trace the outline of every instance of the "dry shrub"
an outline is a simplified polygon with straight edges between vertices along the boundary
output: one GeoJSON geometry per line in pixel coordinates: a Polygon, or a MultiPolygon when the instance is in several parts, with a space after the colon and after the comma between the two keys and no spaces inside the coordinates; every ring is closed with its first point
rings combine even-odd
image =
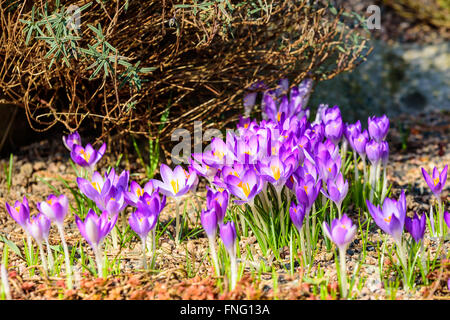
{"type": "Polygon", "coordinates": [[[145,1],[93,1],[81,13],[81,27],[78,33],[61,36],[62,30],[47,28],[69,4],[86,5],[87,1],[31,1],[0,0],[0,101],[16,104],[25,110],[30,124],[36,131],[46,130],[60,122],[70,131],[78,129],[84,121],[92,128],[101,125],[101,140],[113,136],[124,137],[130,134],[154,138],[159,135],[162,142],[168,141],[174,128],[183,127],[188,128],[197,120],[204,121],[203,127],[212,126],[222,128],[236,119],[241,108],[243,95],[252,83],[261,80],[273,87],[281,77],[289,77],[291,84],[297,84],[309,74],[316,81],[332,78],[342,72],[351,70],[362,61],[369,52],[365,37],[341,23],[341,13],[316,1],[204,1],[149,0],[145,1]],[[108,62],[104,68],[99,66],[102,54],[108,62]],[[38,26],[44,35],[36,31],[30,31],[30,27],[38,26]],[[133,77],[124,80],[128,70],[133,77]],[[136,67],[134,74],[128,66],[136,67]]]}

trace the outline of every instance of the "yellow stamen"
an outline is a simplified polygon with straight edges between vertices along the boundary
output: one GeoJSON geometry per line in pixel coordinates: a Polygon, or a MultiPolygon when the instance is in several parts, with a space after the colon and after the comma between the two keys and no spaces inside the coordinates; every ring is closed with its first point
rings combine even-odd
{"type": "Polygon", "coordinates": [[[99,184],[97,182],[93,182],[91,183],[94,188],[99,192],[101,192],[99,184]]]}
{"type": "Polygon", "coordinates": [[[143,196],[144,193],[142,188],[137,188],[136,191],[136,195],[140,197],[143,196]]]}
{"type": "Polygon", "coordinates": [[[86,162],[90,162],[89,161],[91,155],[87,153],[86,153],[84,149],[81,149],[80,153],[83,158],[86,162]]]}
{"type": "Polygon", "coordinates": [[[392,218],[392,216],[391,214],[388,218],[384,218],[384,221],[388,223],[390,223],[392,218]]]}
{"type": "Polygon", "coordinates": [[[238,187],[240,187],[243,191],[247,198],[250,193],[250,188],[248,183],[243,184],[242,182],[239,182],[238,187]]]}
{"type": "Polygon", "coordinates": [[[435,187],[440,181],[440,177],[436,177],[438,178],[433,179],[434,185],[435,187]]]}
{"type": "Polygon", "coordinates": [[[305,184],[304,189],[307,195],[308,193],[308,185],[307,187],[305,184]]]}
{"type": "Polygon", "coordinates": [[[278,180],[279,179],[281,174],[280,173],[280,168],[277,166],[271,166],[271,169],[275,180],[278,180]]]}
{"type": "Polygon", "coordinates": [[[249,124],[247,123],[246,124],[245,122],[244,127],[246,130],[249,126],[249,124]]]}
{"type": "Polygon", "coordinates": [[[279,122],[281,118],[281,114],[279,111],[277,114],[277,121],[279,122]]]}
{"type": "Polygon", "coordinates": [[[178,181],[172,180],[171,183],[174,193],[177,194],[179,190],[179,186],[178,181]]]}
{"type": "Polygon", "coordinates": [[[213,156],[214,156],[220,159],[220,160],[224,157],[224,153],[218,150],[216,150],[215,152],[214,150],[213,156]]]}

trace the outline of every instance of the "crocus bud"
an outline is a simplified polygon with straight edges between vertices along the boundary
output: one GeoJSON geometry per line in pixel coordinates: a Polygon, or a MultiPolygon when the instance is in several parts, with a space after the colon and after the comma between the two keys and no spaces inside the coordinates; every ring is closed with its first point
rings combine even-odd
{"type": "Polygon", "coordinates": [[[201,223],[209,239],[210,238],[215,238],[217,230],[217,223],[218,225],[217,217],[216,213],[214,209],[210,209],[208,210],[202,210],[201,217],[201,223]]]}
{"type": "Polygon", "coordinates": [[[302,227],[305,215],[305,206],[300,203],[299,205],[295,205],[294,201],[293,203],[292,201],[289,212],[290,213],[290,217],[293,223],[299,232],[301,232],[300,231],[302,227]]]}
{"type": "Polygon", "coordinates": [[[421,218],[415,213],[414,212],[414,216],[412,219],[408,217],[405,218],[405,227],[407,231],[411,234],[416,243],[423,239],[426,226],[426,216],[423,214],[421,218]]]}
{"type": "Polygon", "coordinates": [[[81,145],[81,138],[78,132],[76,131],[67,136],[63,136],[63,142],[66,148],[70,151],[72,151],[74,145],[81,145]]]}
{"type": "Polygon", "coordinates": [[[368,128],[371,138],[379,142],[385,139],[388,133],[390,123],[389,122],[389,118],[385,115],[381,116],[383,117],[378,118],[374,116],[375,117],[369,117],[368,120],[368,128]]]}
{"type": "Polygon", "coordinates": [[[214,192],[213,190],[209,189],[208,189],[206,198],[207,200],[207,208],[210,209],[214,209],[215,212],[217,217],[217,222],[221,225],[226,214],[229,198],[229,194],[226,190],[214,192]]]}
{"type": "Polygon", "coordinates": [[[325,126],[325,136],[332,141],[335,145],[339,142],[342,137],[343,133],[343,123],[341,118],[336,118],[338,119],[328,121],[325,126]]]}
{"type": "Polygon", "coordinates": [[[7,211],[12,218],[21,226],[25,229],[26,229],[26,224],[30,217],[30,211],[27,198],[24,195],[23,202],[16,201],[14,207],[10,206],[7,202],[5,204],[7,211]]]}
{"type": "Polygon", "coordinates": [[[237,236],[234,222],[230,221],[220,226],[220,235],[225,247],[230,254],[230,255],[235,256],[236,238],[237,236]]]}
{"type": "Polygon", "coordinates": [[[324,234],[336,244],[341,250],[345,250],[350,243],[354,237],[356,233],[356,226],[352,222],[350,218],[346,214],[342,214],[344,215],[339,219],[334,219],[331,224],[331,228],[324,220],[323,224],[323,228],[324,234]]]}
{"type": "Polygon", "coordinates": [[[382,152],[381,145],[381,144],[374,140],[372,140],[367,143],[366,148],[365,150],[368,158],[372,164],[372,165],[376,165],[380,161],[382,152]]]}
{"type": "Polygon", "coordinates": [[[352,143],[355,150],[361,157],[365,156],[366,152],[366,146],[369,139],[368,138],[368,134],[367,130],[364,130],[363,132],[356,135],[352,138],[353,142],[354,143],[352,143]]]}

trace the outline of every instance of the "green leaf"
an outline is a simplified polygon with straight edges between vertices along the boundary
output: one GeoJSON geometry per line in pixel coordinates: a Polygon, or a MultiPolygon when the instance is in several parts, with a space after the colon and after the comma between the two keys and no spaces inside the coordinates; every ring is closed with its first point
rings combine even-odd
{"type": "Polygon", "coordinates": [[[4,242],[8,247],[22,259],[25,260],[20,250],[16,244],[9,240],[5,237],[2,235],[0,235],[0,241],[4,242]]]}

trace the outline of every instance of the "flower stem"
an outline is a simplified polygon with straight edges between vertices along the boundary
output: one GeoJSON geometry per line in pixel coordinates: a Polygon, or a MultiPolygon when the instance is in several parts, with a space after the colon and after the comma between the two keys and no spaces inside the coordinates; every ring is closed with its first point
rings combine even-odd
{"type": "Polygon", "coordinates": [[[147,266],[146,251],[146,237],[142,237],[141,239],[142,249],[142,265],[143,269],[147,270],[147,266]]]}
{"type": "Polygon", "coordinates": [[[354,150],[353,150],[354,166],[355,178],[355,182],[356,184],[359,179],[359,173],[357,159],[356,151],[354,150]]]}
{"type": "Polygon", "coordinates": [[[95,256],[97,267],[97,277],[100,278],[101,278],[103,273],[102,271],[103,269],[102,258],[101,254],[102,255],[100,246],[94,248],[93,247],[95,256]]]}
{"type": "Polygon", "coordinates": [[[440,233],[443,239],[445,237],[446,233],[446,229],[445,223],[443,217],[443,210],[442,201],[440,197],[440,195],[437,200],[438,200],[438,217],[440,228],[440,233]]]}
{"type": "Polygon", "coordinates": [[[218,260],[217,256],[215,239],[215,235],[211,237],[208,237],[209,242],[209,246],[215,270],[218,277],[220,276],[220,272],[218,260]]]}
{"type": "Polygon", "coordinates": [[[52,273],[54,269],[54,261],[52,251],[47,238],[46,240],[45,238],[46,243],[48,259],[49,269],[52,273]]]}
{"type": "Polygon", "coordinates": [[[283,238],[285,238],[286,237],[285,232],[285,221],[284,217],[285,217],[284,211],[282,207],[282,203],[281,190],[276,190],[277,198],[278,202],[278,206],[280,213],[280,225],[282,233],[283,238]]]}
{"type": "Polygon", "coordinates": [[[176,242],[179,243],[180,243],[180,237],[179,239],[180,229],[180,213],[179,215],[180,204],[178,199],[176,199],[176,242]]]}
{"type": "Polygon", "coordinates": [[[383,168],[383,183],[382,190],[381,194],[380,203],[383,203],[386,196],[387,188],[387,179],[386,174],[387,168],[386,164],[383,168]]]}
{"type": "Polygon", "coordinates": [[[69,289],[73,289],[72,276],[72,272],[70,264],[69,253],[66,241],[65,240],[64,232],[63,227],[62,225],[57,225],[64,251],[66,270],[67,284],[69,289]]]}
{"type": "Polygon", "coordinates": [[[341,286],[341,290],[343,298],[347,298],[347,294],[348,288],[347,290],[346,263],[346,249],[344,248],[339,248],[339,258],[340,272],[341,286]]]}
{"type": "Polygon", "coordinates": [[[151,232],[152,232],[152,245],[151,249],[152,253],[151,264],[151,268],[155,267],[154,266],[155,261],[156,257],[155,255],[156,249],[156,228],[157,227],[153,228],[151,232]]]}
{"type": "Polygon", "coordinates": [[[238,270],[237,269],[237,264],[236,255],[233,251],[233,253],[230,253],[231,271],[231,290],[234,290],[235,286],[236,288],[237,278],[237,274],[238,270]]]}
{"type": "Polygon", "coordinates": [[[303,227],[300,231],[299,229],[300,239],[300,246],[302,253],[303,261],[303,265],[304,269],[308,264],[309,267],[309,263],[307,259],[307,255],[305,246],[304,233],[304,229],[303,227]]]}
{"type": "Polygon", "coordinates": [[[363,175],[364,181],[363,185],[364,191],[367,184],[367,169],[365,157],[366,156],[362,157],[363,169],[363,175]]]}
{"type": "Polygon", "coordinates": [[[113,248],[116,249],[118,248],[118,236],[116,227],[114,227],[111,232],[112,241],[113,245],[113,248]]]}
{"type": "Polygon", "coordinates": [[[40,257],[41,259],[45,277],[48,277],[48,268],[47,263],[44,252],[43,248],[42,243],[38,243],[38,245],[40,253],[40,257]]]}
{"type": "Polygon", "coordinates": [[[3,265],[2,263],[0,272],[1,274],[1,280],[3,287],[4,292],[7,300],[11,300],[12,299],[11,295],[10,288],[8,280],[8,274],[6,268],[4,264],[3,265]]]}

